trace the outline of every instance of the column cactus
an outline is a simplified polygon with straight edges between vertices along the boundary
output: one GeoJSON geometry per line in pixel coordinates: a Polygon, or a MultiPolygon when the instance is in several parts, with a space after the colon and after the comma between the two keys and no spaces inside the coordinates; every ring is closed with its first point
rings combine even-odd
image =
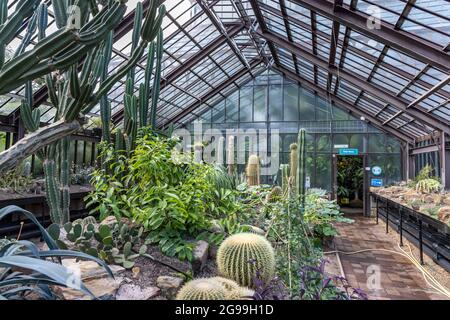
{"type": "MultiPolygon", "coordinates": [[[[134,95],[136,79],[135,67],[131,68],[127,75],[126,88],[124,96],[124,129],[123,133],[117,132],[124,135],[121,137],[116,137],[116,144],[121,140],[124,142],[118,144],[125,146],[125,150],[129,153],[134,150],[139,129],[148,125],[148,120],[150,119],[152,128],[156,128],[156,111],[160,88],[162,56],[163,52],[163,35],[162,30],[160,27],[157,32],[156,42],[151,42],[148,47],[148,52],[144,74],[144,81],[139,85],[138,94],[134,95]],[[155,64],[156,61],[155,75],[152,80],[152,74],[155,64]],[[150,111],[149,109],[149,101],[151,101],[150,111]]],[[[143,32],[141,27],[143,10],[142,3],[138,2],[136,7],[133,33],[132,38],[131,51],[135,50],[139,43],[139,33],[143,32]]],[[[150,16],[156,16],[156,7],[152,7],[149,11],[150,16]]]]}
{"type": "MultiPolygon", "coordinates": [[[[28,52],[17,52],[16,56],[3,64],[0,70],[0,80],[6,77],[11,79],[9,83],[0,82],[0,94],[9,90],[22,84],[26,85],[26,96],[19,109],[26,129],[30,133],[8,150],[0,154],[0,171],[6,170],[22,159],[35,152],[43,160],[48,202],[52,221],[61,225],[68,221],[70,204],[70,175],[69,142],[68,135],[80,129],[85,122],[84,118],[99,102],[102,121],[103,139],[109,139],[109,125],[111,114],[110,106],[105,94],[121,79],[127,75],[141,58],[145,49],[161,32],[161,24],[165,11],[164,6],[159,6],[159,1],[152,1],[141,28],[142,15],[135,26],[139,30],[134,34],[135,49],[127,63],[120,67],[115,74],[107,75],[108,66],[112,50],[112,31],[118,24],[126,11],[125,0],[113,0],[105,1],[101,11],[94,1],[80,3],[81,18],[79,28],[69,26],[67,19],[71,19],[67,1],[53,1],[56,24],[59,29],[47,37],[47,5],[41,4],[34,14],[23,8],[22,3],[34,4],[41,1],[23,0],[16,9],[16,13],[0,26],[0,44],[8,43],[10,39],[6,37],[4,31],[14,19],[24,20],[32,15],[30,22],[36,21],[37,28],[32,25],[27,27],[27,33],[33,34],[38,30],[38,43],[28,52]],[[45,77],[50,101],[56,110],[53,124],[40,128],[40,113],[38,108],[34,108],[31,80],[41,76],[45,77]]],[[[132,108],[131,119],[137,120],[137,108],[132,108]]],[[[5,21],[1,16],[4,7],[0,6],[0,21],[5,21]]],[[[29,37],[26,34],[21,43],[26,42],[29,37]]],[[[139,1],[138,7],[142,13],[142,5],[139,1]]]]}
{"type": "MultiPolygon", "coordinates": [[[[140,29],[140,40],[130,58],[112,75],[104,76],[104,71],[109,61],[108,53],[112,47],[108,41],[111,37],[111,32],[118,26],[126,11],[126,0],[105,0],[101,10],[94,1],[78,1],[81,15],[80,25],[66,23],[70,17],[67,0],[53,1],[57,30],[47,36],[47,8],[45,3],[40,5],[41,0],[24,0],[19,2],[14,12],[9,18],[5,20],[5,0],[0,7],[0,19],[3,23],[0,27],[0,58],[5,55],[5,48],[14,38],[21,25],[32,19],[33,15],[37,15],[38,41],[30,50],[18,53],[7,61],[0,61],[0,96],[34,79],[45,77],[50,101],[56,109],[55,122],[45,127],[35,129],[13,146],[0,154],[0,172],[14,168],[20,161],[41,149],[79,130],[84,124],[83,118],[98,104],[115,84],[124,77],[141,58],[147,46],[161,34],[161,25],[165,12],[164,6],[159,6],[159,1],[151,1],[145,20],[140,29]]],[[[101,105],[103,126],[107,127],[108,103],[104,99],[101,105]]],[[[26,31],[35,32],[34,28],[30,27],[26,31]]],[[[27,41],[26,36],[21,41],[27,41]]],[[[27,108],[34,108],[31,104],[27,108]]]]}
{"type": "Polygon", "coordinates": [[[255,186],[260,184],[260,160],[258,156],[256,155],[250,155],[248,161],[246,169],[247,184],[250,186],[255,186]]]}
{"type": "Polygon", "coordinates": [[[297,177],[298,165],[298,144],[293,142],[290,146],[290,166],[289,183],[291,184],[293,193],[297,195],[298,189],[298,181],[297,177]]]}
{"type": "Polygon", "coordinates": [[[282,183],[282,189],[283,195],[288,195],[289,189],[289,165],[287,164],[282,164],[280,167],[282,183]]]}
{"type": "Polygon", "coordinates": [[[297,176],[296,180],[298,187],[298,197],[301,202],[303,208],[304,206],[305,197],[306,179],[306,131],[302,127],[298,134],[298,161],[297,176]]]}
{"type": "Polygon", "coordinates": [[[231,176],[233,176],[235,172],[235,163],[234,144],[234,136],[229,136],[228,138],[227,147],[227,151],[226,149],[227,154],[228,174],[231,176]]]}

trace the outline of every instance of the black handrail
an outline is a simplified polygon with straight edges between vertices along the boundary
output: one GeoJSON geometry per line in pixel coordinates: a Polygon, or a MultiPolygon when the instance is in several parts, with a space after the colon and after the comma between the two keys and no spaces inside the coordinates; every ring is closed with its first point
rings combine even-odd
{"type": "Polygon", "coordinates": [[[423,265],[423,255],[424,253],[431,257],[434,261],[448,271],[450,271],[450,229],[448,225],[432,217],[412,209],[390,199],[371,192],[370,195],[371,200],[375,201],[376,219],[376,224],[380,218],[386,222],[386,233],[389,233],[389,224],[395,227],[400,236],[400,246],[403,246],[403,237],[405,237],[419,249],[420,261],[423,265]]]}

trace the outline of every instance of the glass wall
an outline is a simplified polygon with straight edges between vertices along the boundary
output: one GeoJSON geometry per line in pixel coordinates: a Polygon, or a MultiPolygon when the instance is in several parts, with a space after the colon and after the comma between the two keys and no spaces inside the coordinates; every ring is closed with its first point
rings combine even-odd
{"type": "MultiPolygon", "coordinates": [[[[318,187],[330,190],[332,178],[332,154],[338,152],[338,145],[358,149],[360,154],[367,154],[369,166],[380,166],[384,172],[378,177],[383,179],[386,185],[402,179],[402,171],[400,142],[391,136],[382,133],[372,126],[318,96],[293,82],[272,71],[267,71],[262,74],[213,106],[198,119],[202,122],[202,129],[220,129],[225,136],[227,129],[267,130],[269,135],[267,139],[260,139],[259,143],[267,143],[267,150],[271,151],[271,143],[270,134],[278,130],[280,138],[279,153],[279,163],[289,163],[289,148],[290,144],[297,141],[297,134],[300,128],[305,128],[307,132],[307,174],[311,182],[311,187],[318,187]]],[[[277,175],[270,175],[263,178],[266,183],[273,183],[277,175]]],[[[186,124],[186,129],[193,130],[194,123],[186,124]]],[[[243,170],[245,165],[240,164],[239,169],[243,170]]]]}

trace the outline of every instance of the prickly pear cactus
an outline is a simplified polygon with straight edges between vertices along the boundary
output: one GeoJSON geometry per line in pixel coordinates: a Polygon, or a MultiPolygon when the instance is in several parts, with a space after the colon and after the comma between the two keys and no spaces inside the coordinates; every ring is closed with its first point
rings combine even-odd
{"type": "Polygon", "coordinates": [[[89,216],[85,218],[66,223],[63,227],[65,232],[65,237],[61,232],[59,224],[51,224],[48,229],[49,233],[61,249],[65,249],[70,247],[99,258],[109,263],[119,264],[128,269],[133,267],[135,259],[147,252],[147,246],[141,242],[141,238],[143,235],[143,227],[131,227],[121,222],[115,222],[112,226],[97,224],[94,217],[89,216]]]}

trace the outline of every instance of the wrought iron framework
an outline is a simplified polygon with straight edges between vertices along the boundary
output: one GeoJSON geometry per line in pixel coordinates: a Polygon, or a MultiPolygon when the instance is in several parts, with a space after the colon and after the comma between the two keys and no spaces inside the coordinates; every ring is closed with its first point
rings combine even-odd
{"type": "MultiPolygon", "coordinates": [[[[168,11],[163,23],[165,39],[160,98],[158,105],[158,126],[163,127],[171,123],[180,126],[196,118],[259,73],[269,67],[279,72],[351,112],[364,116],[371,124],[412,145],[420,137],[438,132],[450,136],[450,3],[443,0],[398,0],[394,1],[352,0],[155,0],[165,3],[168,11]]],[[[114,53],[108,71],[113,72],[130,57],[130,44],[135,5],[138,0],[129,0],[126,17],[115,31],[114,53]]],[[[23,87],[0,98],[0,129],[10,132],[20,132],[20,116],[18,107],[23,91],[23,87]]],[[[46,87],[36,80],[35,108],[41,108],[43,125],[54,117],[53,107],[47,100],[46,87]]],[[[120,127],[123,114],[123,101],[124,82],[111,89],[108,97],[111,101],[114,123],[120,127]]],[[[138,63],[137,76],[143,79],[146,57],[138,63]]],[[[26,24],[18,31],[17,40],[23,36],[26,24]]],[[[18,0],[9,1],[9,9],[13,10],[18,0]]],[[[99,107],[92,111],[91,117],[99,116],[99,107]]],[[[145,9],[151,0],[143,0],[145,9]]],[[[47,0],[51,12],[51,1],[47,0]]]]}

